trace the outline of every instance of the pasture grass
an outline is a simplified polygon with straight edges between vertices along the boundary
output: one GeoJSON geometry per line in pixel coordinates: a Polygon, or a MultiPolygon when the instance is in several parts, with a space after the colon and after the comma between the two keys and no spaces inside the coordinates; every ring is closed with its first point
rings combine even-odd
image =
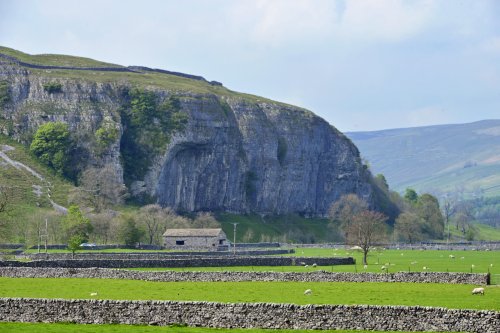
{"type": "Polygon", "coordinates": [[[500,310],[500,286],[486,286],[485,296],[471,295],[473,285],[412,283],[353,283],[341,282],[337,283],[319,282],[160,282],[114,279],[54,278],[0,278],[0,297],[47,298],[78,299],[94,299],[89,294],[98,293],[98,299],[125,300],[164,300],[187,301],[207,301],[229,303],[254,302],[262,302],[304,304],[360,304],[383,305],[416,305],[462,309],[481,309],[500,310]],[[313,289],[313,295],[303,295],[305,289],[313,289]]]}
{"type": "Polygon", "coordinates": [[[165,270],[188,271],[264,271],[287,272],[308,272],[316,270],[322,270],[334,272],[367,272],[384,273],[382,266],[388,267],[388,273],[403,271],[419,272],[423,271],[442,272],[462,272],[485,273],[490,272],[492,276],[492,283],[500,283],[500,253],[496,251],[473,251],[467,250],[455,251],[433,250],[375,250],[370,252],[368,258],[368,265],[366,269],[362,266],[362,253],[351,250],[325,248],[297,248],[294,254],[288,255],[300,257],[344,257],[351,256],[356,259],[357,265],[344,265],[308,267],[298,266],[249,266],[227,267],[200,267],[178,268],[146,268],[138,270],[165,270]],[[454,259],[449,256],[454,255],[454,259]]]}
{"type": "MultiPolygon", "coordinates": [[[[37,333],[41,332],[48,333],[93,333],[97,332],[108,333],[310,333],[318,331],[306,330],[253,329],[222,329],[194,327],[156,326],[134,325],[110,324],[103,324],[99,325],[93,324],[52,323],[0,323],[0,331],[4,333],[24,332],[27,333],[37,333]]],[[[380,331],[338,330],[322,330],[321,333],[361,333],[366,332],[377,333],[381,333],[380,331]]]]}

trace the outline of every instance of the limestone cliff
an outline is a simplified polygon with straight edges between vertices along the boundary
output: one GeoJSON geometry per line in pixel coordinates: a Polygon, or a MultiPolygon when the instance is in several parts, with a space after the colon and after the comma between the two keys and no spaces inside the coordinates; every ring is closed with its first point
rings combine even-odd
{"type": "Polygon", "coordinates": [[[357,148],[341,133],[322,119],[307,110],[253,96],[233,92],[216,83],[211,83],[197,77],[191,78],[135,67],[133,71],[123,67],[117,71],[92,68],[68,68],[28,65],[5,57],[0,59],[0,80],[8,86],[9,100],[1,105],[0,132],[27,143],[40,124],[51,121],[67,122],[77,145],[73,154],[79,158],[74,167],[81,171],[89,166],[112,165],[120,179],[124,179],[135,197],[151,197],[162,205],[189,212],[203,210],[269,214],[299,213],[308,216],[325,216],[330,204],[344,194],[355,193],[369,199],[372,191],[367,172],[361,162],[357,148]],[[147,161],[147,169],[139,176],[131,177],[123,164],[123,134],[127,129],[123,111],[129,101],[128,91],[137,87],[152,92],[156,100],[163,102],[175,97],[178,102],[178,111],[188,116],[183,130],[173,131],[163,148],[147,161]],[[118,135],[104,152],[96,153],[95,131],[105,126],[116,128],[118,135]],[[56,83],[61,88],[56,92],[49,92],[46,85],[56,83]]]}

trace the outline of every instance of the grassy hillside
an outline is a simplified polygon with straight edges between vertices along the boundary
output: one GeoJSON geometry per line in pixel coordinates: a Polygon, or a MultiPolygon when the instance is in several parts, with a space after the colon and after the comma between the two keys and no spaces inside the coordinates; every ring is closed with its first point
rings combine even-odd
{"type": "Polygon", "coordinates": [[[42,221],[46,214],[54,213],[54,210],[50,201],[51,200],[60,205],[66,206],[68,194],[73,185],[55,174],[54,171],[39,163],[28,151],[26,147],[0,134],[0,148],[12,161],[21,163],[29,167],[39,174],[43,176],[44,181],[33,175],[26,169],[20,166],[16,167],[10,164],[2,158],[0,158],[0,185],[6,189],[9,197],[8,210],[0,216],[0,222],[5,223],[11,227],[3,231],[0,240],[19,241],[26,241],[30,236],[25,233],[29,229],[25,225],[42,221]],[[6,149],[5,144],[15,149],[6,149]]]}
{"type": "Polygon", "coordinates": [[[467,197],[471,197],[475,192],[487,196],[492,196],[500,194],[500,120],[485,120],[473,123],[456,125],[446,125],[366,132],[353,132],[347,134],[359,148],[362,156],[367,159],[374,173],[383,173],[392,188],[402,192],[406,187],[411,187],[421,192],[462,192],[467,197]]]}

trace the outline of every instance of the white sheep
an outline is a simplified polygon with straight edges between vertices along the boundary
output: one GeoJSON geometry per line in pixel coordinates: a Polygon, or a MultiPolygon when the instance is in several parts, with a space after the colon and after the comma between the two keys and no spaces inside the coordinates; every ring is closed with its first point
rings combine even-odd
{"type": "Polygon", "coordinates": [[[94,292],[90,293],[90,296],[96,296],[99,294],[97,292],[94,292]]]}
{"type": "Polygon", "coordinates": [[[479,294],[484,295],[484,288],[474,288],[472,291],[472,295],[479,294]]]}
{"type": "Polygon", "coordinates": [[[307,268],[310,266],[308,265],[303,266],[306,268],[307,268]]]}
{"type": "Polygon", "coordinates": [[[450,253],[449,258],[454,259],[455,259],[455,256],[451,254],[450,253]]]}
{"type": "Polygon", "coordinates": [[[312,294],[312,290],[310,289],[308,289],[304,291],[304,295],[311,295],[312,294]]]}
{"type": "Polygon", "coordinates": [[[317,265],[318,264],[314,263],[313,262],[312,267],[317,267],[317,265]]]}

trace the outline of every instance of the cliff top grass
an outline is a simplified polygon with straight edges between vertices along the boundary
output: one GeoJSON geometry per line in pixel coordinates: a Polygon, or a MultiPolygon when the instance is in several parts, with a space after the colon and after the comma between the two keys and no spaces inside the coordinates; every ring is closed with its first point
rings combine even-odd
{"type": "Polygon", "coordinates": [[[264,302],[279,303],[304,304],[393,305],[443,307],[453,309],[479,309],[500,311],[500,289],[496,286],[485,286],[485,296],[471,295],[474,285],[419,283],[356,283],[341,282],[337,283],[319,282],[158,282],[116,279],[68,278],[2,278],[0,280],[0,297],[47,298],[78,299],[95,299],[90,293],[98,293],[97,298],[113,300],[162,300],[185,301],[204,301],[230,303],[257,303],[264,302]],[[303,295],[306,288],[313,291],[313,295],[303,295]]]}
{"type": "MultiPolygon", "coordinates": [[[[269,329],[222,329],[194,327],[184,327],[170,326],[166,327],[156,326],[131,325],[115,324],[103,324],[99,325],[95,324],[52,323],[0,323],[0,331],[4,333],[12,333],[16,332],[35,333],[41,332],[50,333],[93,333],[97,332],[108,333],[310,333],[317,332],[317,330],[291,330],[269,329]]],[[[363,333],[367,332],[374,333],[383,333],[378,331],[342,330],[322,330],[321,333],[363,333]]]]}
{"type": "Polygon", "coordinates": [[[118,65],[94,60],[89,58],[54,54],[46,54],[32,55],[13,49],[6,47],[0,46],[0,53],[16,58],[20,61],[36,65],[54,66],[77,67],[114,67],[119,68],[124,66],[118,65]]]}
{"type": "MultiPolygon", "coordinates": [[[[179,76],[164,73],[150,72],[137,73],[131,72],[120,72],[98,71],[67,69],[40,69],[28,68],[32,74],[56,79],[60,78],[76,80],[84,80],[92,82],[107,83],[112,83],[114,82],[133,85],[138,87],[147,88],[157,88],[179,93],[213,94],[229,98],[241,99],[250,103],[258,103],[263,102],[276,104],[290,108],[294,110],[301,111],[308,115],[313,113],[305,109],[254,95],[232,91],[223,86],[213,85],[206,81],[187,78],[179,76]]],[[[75,67],[108,67],[125,68],[125,66],[98,61],[88,58],[63,55],[50,54],[32,55],[6,47],[0,46],[0,53],[13,57],[23,62],[37,65],[52,66],[75,67]]]]}

